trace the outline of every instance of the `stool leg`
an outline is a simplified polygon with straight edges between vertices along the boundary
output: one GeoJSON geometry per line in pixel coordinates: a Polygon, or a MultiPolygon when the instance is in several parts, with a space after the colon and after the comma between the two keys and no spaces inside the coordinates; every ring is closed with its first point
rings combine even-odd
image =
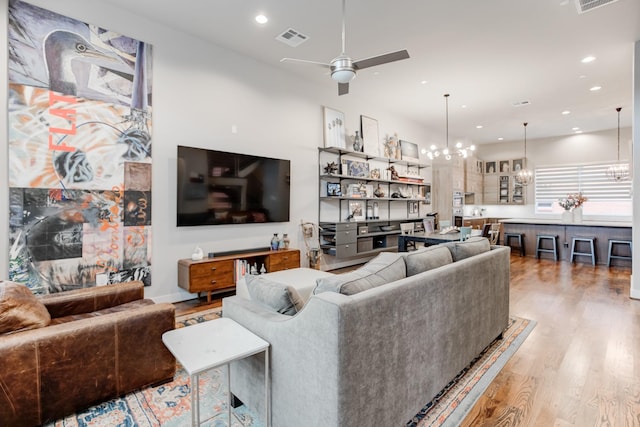
{"type": "Polygon", "coordinates": [[[575,252],[575,247],[576,243],[575,239],[572,239],[572,244],[570,256],[570,262],[572,263],[574,262],[575,252]]]}
{"type": "Polygon", "coordinates": [[[540,237],[537,237],[536,246],[536,258],[539,259],[540,257],[540,251],[539,253],[540,245],[540,237]]]}
{"type": "Polygon", "coordinates": [[[607,266],[609,267],[611,266],[611,262],[612,250],[613,243],[614,242],[610,241],[608,243],[608,251],[607,262],[607,266]]]}
{"type": "Polygon", "coordinates": [[[596,255],[594,245],[594,240],[596,239],[594,239],[590,240],[591,255],[592,259],[592,265],[596,266],[596,255]]]}
{"type": "Polygon", "coordinates": [[[558,250],[557,239],[558,238],[554,237],[553,240],[554,257],[554,261],[556,261],[557,262],[559,258],[559,254],[558,250]]]}
{"type": "Polygon", "coordinates": [[[526,256],[525,255],[524,243],[521,236],[518,236],[518,238],[520,249],[520,256],[522,257],[526,256]]]}

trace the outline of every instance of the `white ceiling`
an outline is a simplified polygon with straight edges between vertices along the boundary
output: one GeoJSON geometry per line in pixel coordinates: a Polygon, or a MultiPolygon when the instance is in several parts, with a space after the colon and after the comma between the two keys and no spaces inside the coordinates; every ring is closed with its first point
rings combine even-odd
{"type": "MultiPolygon", "coordinates": [[[[387,106],[389,110],[419,121],[433,129],[444,128],[445,108],[443,94],[450,93],[450,135],[479,143],[497,142],[500,136],[507,140],[522,140],[524,120],[528,122],[527,136],[533,138],[572,134],[572,126],[587,132],[616,128],[617,122],[616,107],[622,106],[622,126],[631,126],[633,49],[635,41],[640,40],[640,0],[619,0],[580,15],[573,0],[346,0],[346,53],[356,60],[401,49],[409,49],[410,59],[362,70],[351,84],[348,96],[387,106]],[[584,64],[580,60],[587,55],[596,56],[595,62],[584,64]],[[530,105],[514,107],[513,102],[530,101],[530,105]],[[588,89],[596,84],[603,88],[594,93],[588,89]],[[564,110],[572,111],[570,115],[561,115],[564,110]]],[[[280,62],[282,56],[328,62],[341,52],[341,0],[191,0],[187,2],[147,0],[107,0],[113,4],[267,63],[284,71],[297,74],[337,95],[337,86],[324,69],[310,65],[280,62]],[[309,40],[294,49],[275,40],[276,36],[291,27],[309,36],[309,40]],[[270,18],[267,24],[259,25],[252,18],[262,12],[270,18]]]]}

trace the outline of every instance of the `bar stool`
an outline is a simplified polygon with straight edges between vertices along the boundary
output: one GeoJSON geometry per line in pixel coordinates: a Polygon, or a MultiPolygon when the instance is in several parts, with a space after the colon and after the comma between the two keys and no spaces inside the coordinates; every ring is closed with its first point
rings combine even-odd
{"type": "Polygon", "coordinates": [[[608,241],[608,250],[607,267],[611,266],[611,259],[623,259],[632,260],[632,241],[628,240],[610,239],[608,241]],[[629,255],[613,255],[614,245],[628,245],[629,249],[629,255]]]}
{"type": "Polygon", "coordinates": [[[523,233],[505,233],[504,236],[504,245],[512,248],[514,247],[510,245],[510,239],[517,239],[518,247],[517,245],[516,249],[519,249],[520,255],[521,257],[525,256],[525,253],[523,237],[523,233]]]}
{"type": "Polygon", "coordinates": [[[559,257],[558,246],[557,242],[558,236],[556,235],[547,235],[537,234],[536,251],[536,257],[540,259],[540,253],[553,253],[555,261],[558,261],[559,257]],[[542,242],[546,240],[551,240],[552,242],[553,248],[542,248],[542,242]]]}
{"type": "Polygon", "coordinates": [[[575,256],[591,256],[592,265],[596,265],[596,258],[595,247],[594,242],[596,238],[594,237],[575,237],[575,235],[572,239],[572,245],[571,249],[570,262],[575,262],[575,256]],[[590,252],[577,252],[577,242],[588,242],[590,246],[590,252]]]}

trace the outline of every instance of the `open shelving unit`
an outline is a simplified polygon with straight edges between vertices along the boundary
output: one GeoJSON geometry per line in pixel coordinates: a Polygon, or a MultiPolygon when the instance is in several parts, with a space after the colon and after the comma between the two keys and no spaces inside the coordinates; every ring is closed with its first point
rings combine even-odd
{"type": "Polygon", "coordinates": [[[411,161],[373,156],[368,154],[331,147],[332,148],[319,148],[318,161],[320,169],[319,178],[319,218],[321,247],[326,254],[342,258],[346,258],[371,255],[379,252],[397,249],[397,243],[401,222],[415,222],[418,230],[422,227],[422,220],[430,209],[431,185],[425,182],[421,172],[430,166],[411,161]],[[404,180],[393,179],[385,174],[392,165],[404,180]],[[324,166],[333,161],[338,165],[338,173],[327,173],[324,166]],[[328,184],[333,184],[333,189],[339,189],[332,194],[328,184]]]}

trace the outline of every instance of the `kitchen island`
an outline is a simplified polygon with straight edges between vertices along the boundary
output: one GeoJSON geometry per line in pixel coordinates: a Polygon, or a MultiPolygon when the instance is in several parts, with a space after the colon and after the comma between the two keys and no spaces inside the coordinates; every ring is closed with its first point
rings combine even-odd
{"type": "MultiPolygon", "coordinates": [[[[536,234],[558,235],[559,260],[570,261],[572,237],[595,237],[596,263],[606,265],[607,261],[609,239],[632,241],[632,223],[628,221],[598,221],[564,222],[558,219],[522,218],[499,219],[505,233],[522,233],[524,242],[526,256],[536,256],[536,234]]],[[[624,244],[615,247],[615,254],[630,255],[629,250],[624,244]]],[[[631,261],[623,259],[614,259],[611,265],[618,265],[631,266],[631,261]]],[[[589,257],[577,257],[578,262],[590,262],[589,257]]],[[[551,254],[541,254],[542,259],[547,257],[551,254]]]]}

